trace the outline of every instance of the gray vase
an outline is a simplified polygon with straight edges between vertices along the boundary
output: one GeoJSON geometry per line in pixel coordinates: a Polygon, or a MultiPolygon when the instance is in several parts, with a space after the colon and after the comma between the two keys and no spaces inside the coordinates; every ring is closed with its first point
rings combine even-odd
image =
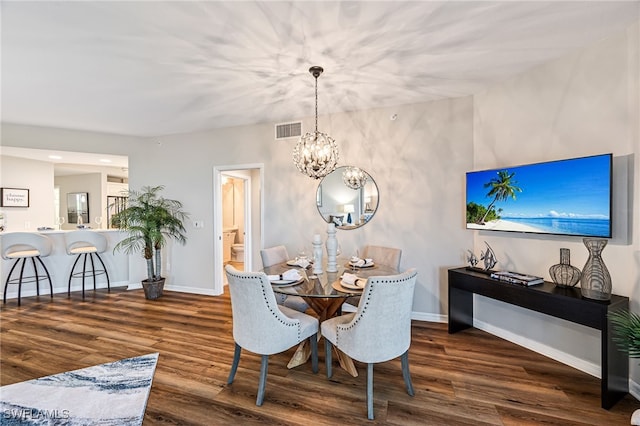
{"type": "Polygon", "coordinates": [[[567,248],[560,248],[560,263],[554,265],[549,268],[549,272],[552,279],[556,286],[563,287],[575,287],[580,280],[581,276],[580,269],[570,264],[570,250],[567,248]]]}
{"type": "Polygon", "coordinates": [[[582,272],[581,285],[581,293],[583,297],[596,300],[605,301],[610,300],[612,291],[612,284],[609,272],[601,256],[603,250],[607,244],[607,240],[594,238],[584,238],[583,241],[589,252],[589,256],[582,272]]]}

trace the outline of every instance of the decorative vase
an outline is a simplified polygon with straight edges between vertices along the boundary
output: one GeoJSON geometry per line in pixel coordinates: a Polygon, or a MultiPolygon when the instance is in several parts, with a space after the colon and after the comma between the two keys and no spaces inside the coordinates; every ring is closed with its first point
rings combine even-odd
{"type": "Polygon", "coordinates": [[[336,228],[334,223],[329,223],[327,228],[327,232],[328,236],[326,241],[327,259],[327,272],[338,272],[337,263],[337,255],[338,243],[336,237],[336,228]]]}
{"type": "Polygon", "coordinates": [[[552,279],[556,286],[563,287],[575,287],[581,278],[581,272],[579,268],[575,267],[570,264],[570,250],[567,248],[560,248],[560,263],[554,265],[549,268],[549,272],[552,279]]]}
{"type": "Polygon", "coordinates": [[[589,238],[584,238],[583,241],[589,252],[589,256],[582,272],[581,285],[581,292],[583,297],[596,300],[606,301],[610,300],[612,291],[612,284],[610,275],[602,259],[601,254],[607,244],[607,240],[603,239],[589,238]]]}

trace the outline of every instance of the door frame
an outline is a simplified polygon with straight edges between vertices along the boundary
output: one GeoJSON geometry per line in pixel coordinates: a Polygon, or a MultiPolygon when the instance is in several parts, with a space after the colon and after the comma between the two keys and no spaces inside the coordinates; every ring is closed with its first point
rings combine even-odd
{"type": "Polygon", "coordinates": [[[260,247],[263,240],[264,226],[264,163],[251,163],[249,164],[222,165],[213,167],[213,217],[214,245],[213,249],[214,255],[214,293],[218,295],[224,293],[223,244],[222,190],[223,179],[221,175],[225,174],[244,180],[245,212],[244,260],[245,270],[249,271],[253,269],[253,255],[254,247],[260,247]],[[254,190],[256,186],[250,176],[239,174],[235,177],[233,171],[254,171],[259,170],[259,188],[254,190]],[[256,215],[259,222],[259,236],[254,237],[253,226],[256,215]],[[256,207],[252,201],[257,194],[259,201],[256,213],[256,207]]]}

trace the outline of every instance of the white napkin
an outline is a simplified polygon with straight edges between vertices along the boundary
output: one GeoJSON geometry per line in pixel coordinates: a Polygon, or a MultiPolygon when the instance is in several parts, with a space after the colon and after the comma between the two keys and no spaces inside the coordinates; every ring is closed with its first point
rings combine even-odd
{"type": "Polygon", "coordinates": [[[308,259],[304,258],[299,258],[292,262],[293,265],[298,266],[302,268],[306,268],[310,265],[310,261],[308,259]]]}
{"type": "Polygon", "coordinates": [[[269,282],[270,281],[297,281],[301,279],[302,277],[298,271],[294,269],[290,269],[279,275],[268,275],[269,282]]]}
{"type": "Polygon", "coordinates": [[[360,278],[353,274],[346,272],[344,272],[341,278],[343,283],[347,284],[348,285],[356,286],[362,288],[366,285],[366,279],[360,278]]]}
{"type": "Polygon", "coordinates": [[[350,263],[355,266],[359,266],[361,267],[366,265],[373,264],[373,259],[371,258],[362,259],[355,256],[351,256],[350,263]]]}

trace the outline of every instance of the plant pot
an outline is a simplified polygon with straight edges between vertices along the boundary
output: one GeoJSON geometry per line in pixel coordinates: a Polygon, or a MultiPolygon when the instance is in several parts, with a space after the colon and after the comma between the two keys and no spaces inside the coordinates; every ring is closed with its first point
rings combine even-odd
{"type": "Polygon", "coordinates": [[[153,281],[146,280],[142,280],[142,284],[145,294],[145,298],[149,300],[155,300],[162,296],[165,282],[165,278],[161,278],[153,281]]]}

